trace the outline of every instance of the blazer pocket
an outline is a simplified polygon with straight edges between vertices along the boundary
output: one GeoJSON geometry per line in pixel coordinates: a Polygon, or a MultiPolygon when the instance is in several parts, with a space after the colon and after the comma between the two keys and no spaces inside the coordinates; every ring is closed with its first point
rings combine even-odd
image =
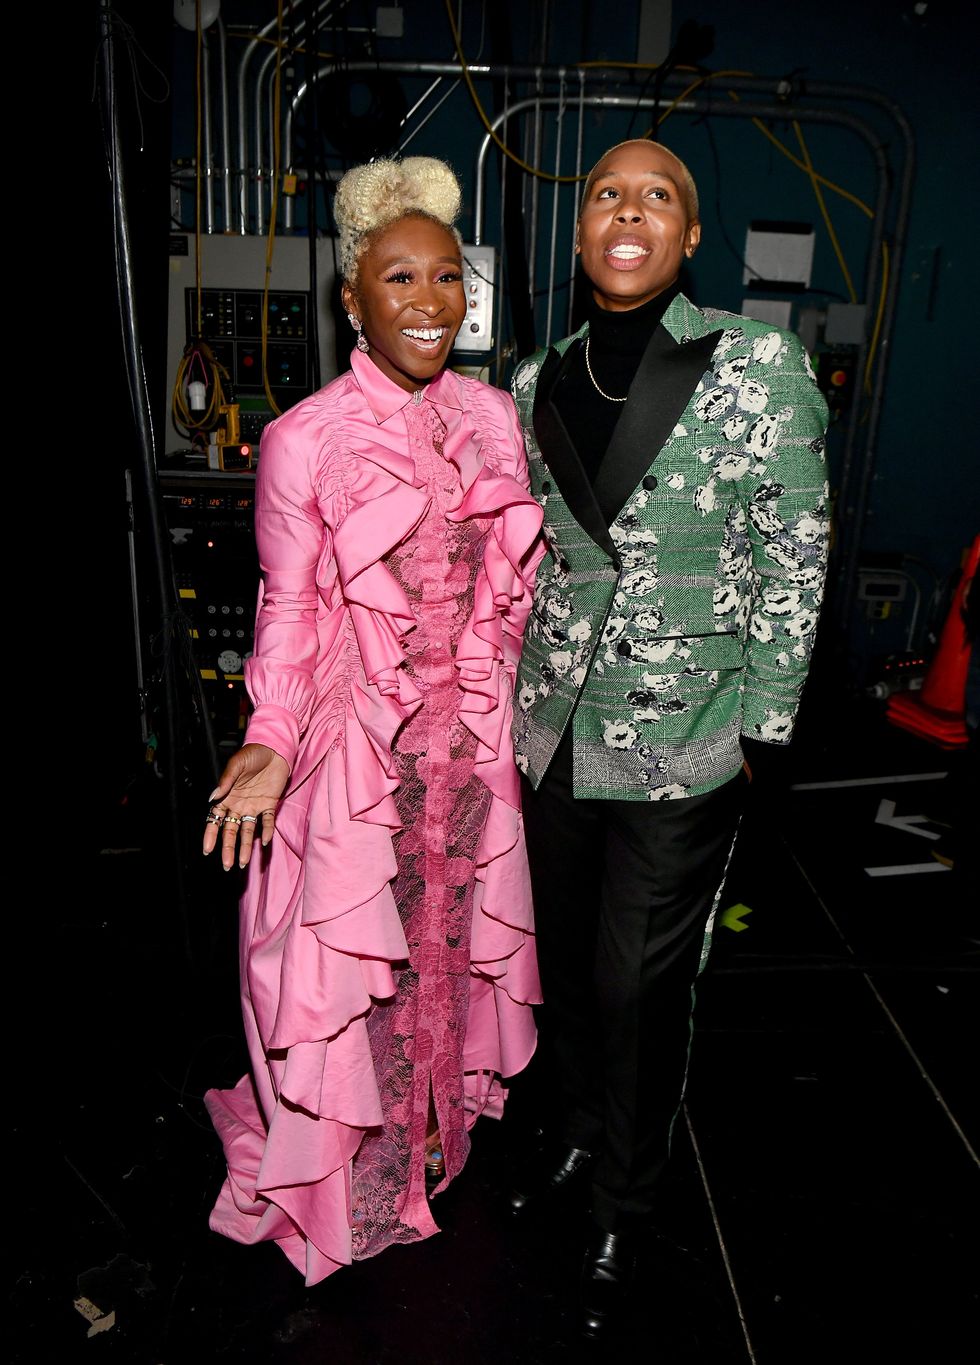
{"type": "Polygon", "coordinates": [[[739,669],[744,666],[745,646],[740,632],[709,632],[711,633],[658,636],[657,640],[682,639],[692,648],[687,663],[708,670],[722,670],[739,669]]]}

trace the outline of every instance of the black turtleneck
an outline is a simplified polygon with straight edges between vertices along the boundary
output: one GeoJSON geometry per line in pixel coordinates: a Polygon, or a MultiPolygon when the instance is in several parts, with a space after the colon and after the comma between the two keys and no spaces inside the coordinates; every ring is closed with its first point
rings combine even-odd
{"type": "MultiPolygon", "coordinates": [[[[648,343],[669,305],[680,290],[677,283],[639,307],[623,311],[609,311],[599,307],[590,296],[587,312],[590,364],[597,383],[607,394],[622,397],[627,394],[648,343]]],[[[553,395],[552,399],[589,477],[593,482],[625,404],[602,397],[589,377],[583,344],[553,395]]]]}

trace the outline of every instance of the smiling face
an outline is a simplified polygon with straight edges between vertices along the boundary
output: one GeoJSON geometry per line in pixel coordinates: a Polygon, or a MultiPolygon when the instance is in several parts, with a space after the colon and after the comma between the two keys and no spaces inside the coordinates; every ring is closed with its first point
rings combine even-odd
{"type": "Polygon", "coordinates": [[[593,287],[593,297],[599,306],[610,311],[624,311],[642,305],[671,286],[677,278],[684,259],[692,257],[700,240],[700,223],[691,215],[687,184],[682,164],[664,146],[640,139],[611,149],[597,164],[589,178],[577,227],[576,250],[581,256],[583,268],[593,287]]]}
{"type": "Polygon", "coordinates": [[[359,317],[370,347],[370,358],[383,373],[409,393],[421,388],[444,367],[466,312],[460,249],[452,232],[438,221],[419,215],[407,215],[372,236],[358,258],[356,279],[342,287],[343,308],[359,317]]]}

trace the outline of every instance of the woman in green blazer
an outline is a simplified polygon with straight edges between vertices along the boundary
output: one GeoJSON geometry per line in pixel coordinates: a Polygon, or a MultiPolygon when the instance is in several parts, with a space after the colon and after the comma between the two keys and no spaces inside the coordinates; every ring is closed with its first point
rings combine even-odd
{"type": "Polygon", "coordinates": [[[637,1239],[655,1216],[671,1132],[685,1086],[694,982],[701,967],[745,797],[744,739],[783,746],[790,739],[813,644],[825,574],[828,522],[824,454],[827,408],[798,337],[755,319],[695,307],[678,289],[678,274],[701,240],[696,190],[689,170],[664,147],[641,139],[617,145],[602,157],[587,179],[575,245],[593,293],[581,331],[520,364],[512,382],[528,452],[532,491],[543,507],[547,553],[539,569],[516,689],[515,751],[521,769],[543,992],[542,1037],[551,1043],[562,1102],[551,1141],[510,1197],[516,1215],[559,1192],[589,1186],[592,1222],[582,1277],[581,1331],[600,1337],[621,1305],[634,1268],[637,1239]]]}

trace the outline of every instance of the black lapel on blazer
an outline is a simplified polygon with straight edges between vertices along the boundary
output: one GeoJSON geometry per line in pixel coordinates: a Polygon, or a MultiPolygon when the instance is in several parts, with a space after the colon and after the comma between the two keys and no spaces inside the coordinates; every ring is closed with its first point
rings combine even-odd
{"type": "Polygon", "coordinates": [[[546,464],[568,508],[583,530],[611,557],[616,558],[617,552],[588,478],[572,441],[551,398],[552,394],[580,349],[582,342],[576,341],[569,346],[562,357],[553,348],[549,350],[537,380],[532,420],[536,438],[546,464]]]}
{"type": "Polygon", "coordinates": [[[677,343],[661,323],[654,331],[630,388],[628,398],[596,477],[594,495],[607,525],[613,521],[659,453],[676,425],[706,369],[722,332],[718,330],[683,344],[677,343]]]}

